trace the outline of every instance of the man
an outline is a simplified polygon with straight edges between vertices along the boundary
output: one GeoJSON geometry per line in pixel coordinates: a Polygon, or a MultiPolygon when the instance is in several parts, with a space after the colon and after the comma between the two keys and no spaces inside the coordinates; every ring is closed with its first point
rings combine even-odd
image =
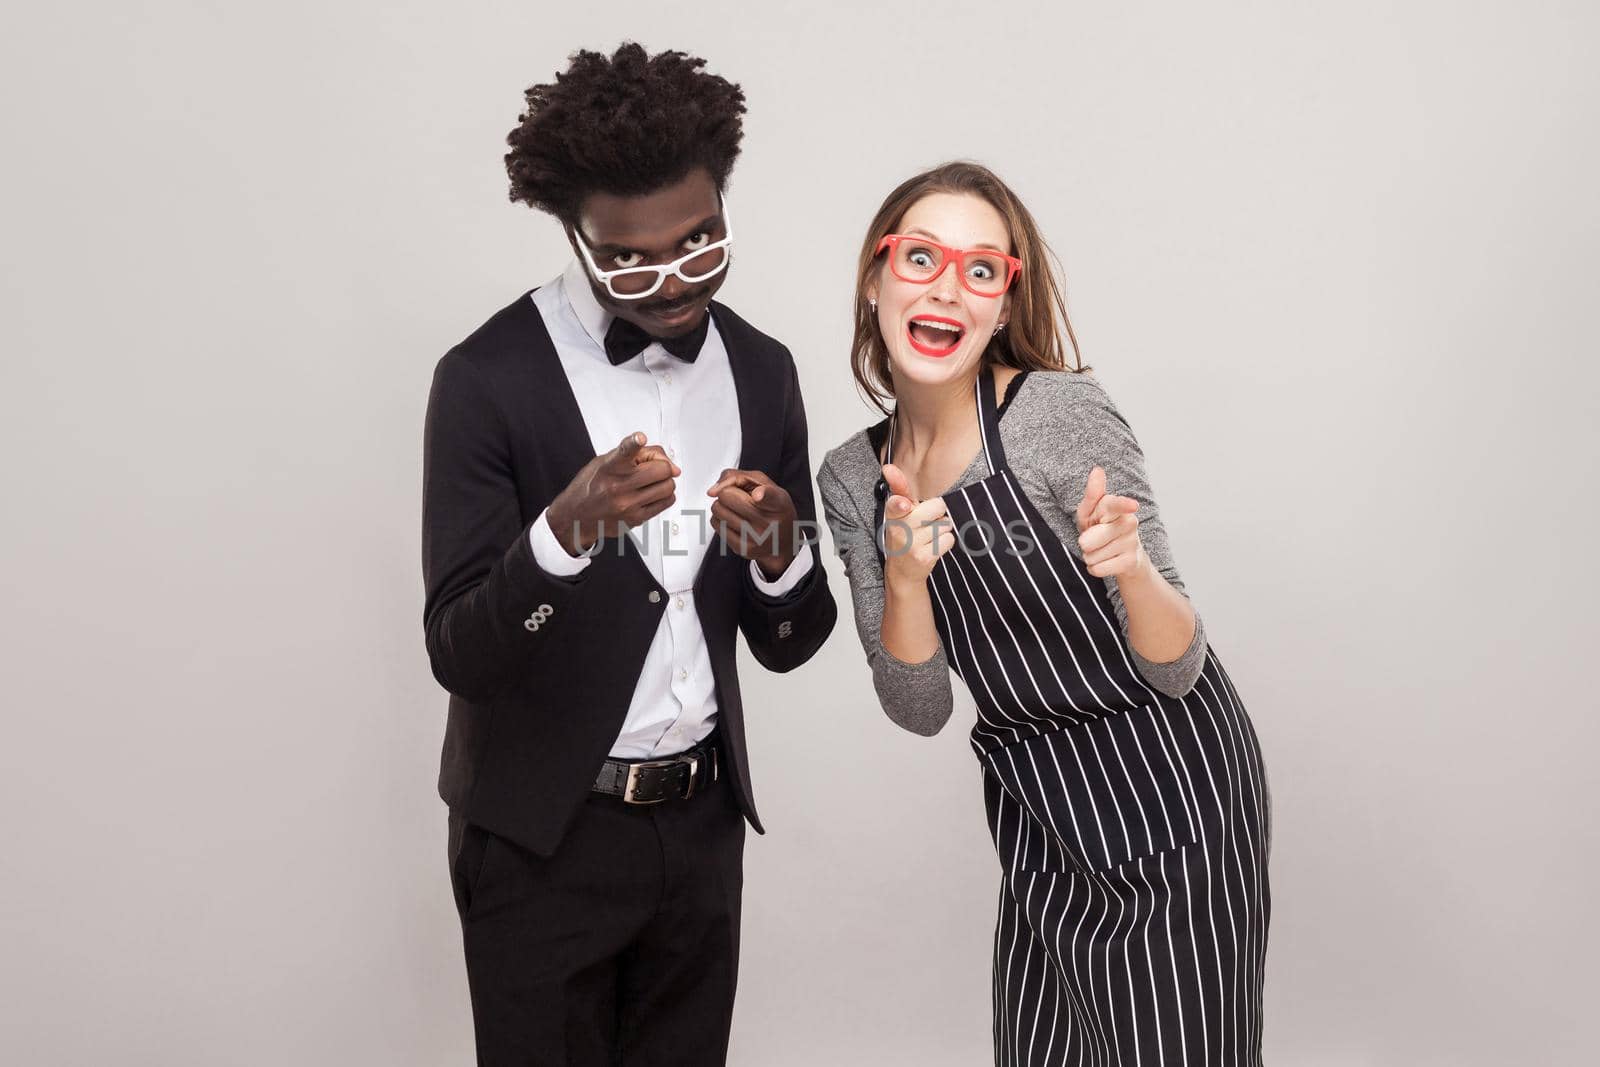
{"type": "Polygon", "coordinates": [[[725,1061],[737,969],[744,820],[761,830],[752,795],[735,655],[736,629],[765,668],[787,672],[811,658],[836,622],[817,543],[804,410],[790,352],[712,299],[727,276],[731,230],[723,193],[742,138],[743,92],[679,51],[651,56],[632,43],[610,55],[579,51],[555,82],[532,87],[506,159],[513,198],[555,216],[575,253],[565,273],[500,310],[437,363],[426,419],[423,546],[426,643],[435,677],[451,693],[439,788],[450,809],[448,847],[482,1064],[717,1064],[725,1061]]]}

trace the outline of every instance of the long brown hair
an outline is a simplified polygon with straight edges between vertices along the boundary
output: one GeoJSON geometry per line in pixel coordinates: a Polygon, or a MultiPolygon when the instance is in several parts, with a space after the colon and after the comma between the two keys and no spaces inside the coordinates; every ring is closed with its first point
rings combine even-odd
{"type": "Polygon", "coordinates": [[[952,161],[908,178],[887,196],[870,223],[859,259],[855,298],[851,369],[859,388],[880,411],[889,412],[885,401],[894,397],[889,355],[875,316],[867,301],[867,291],[878,265],[877,247],[882,237],[894,231],[911,207],[925,196],[939,192],[976,195],[994,207],[1005,220],[1014,253],[1024,263],[1011,295],[1011,308],[1006,328],[992,336],[982,357],[982,370],[995,363],[1020,369],[1086,371],[1067,312],[1059,277],[1059,264],[1040,233],[1034,218],[1013,191],[988,168],[971,161],[952,161]],[[1074,366],[1067,367],[1062,340],[1063,333],[1071,347],[1074,366]]]}

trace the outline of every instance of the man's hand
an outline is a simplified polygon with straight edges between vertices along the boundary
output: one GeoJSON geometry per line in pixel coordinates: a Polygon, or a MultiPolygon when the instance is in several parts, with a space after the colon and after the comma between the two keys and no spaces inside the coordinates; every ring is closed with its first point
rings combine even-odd
{"type": "Polygon", "coordinates": [[[796,510],[790,495],[764,472],[726,468],[706,493],[715,499],[710,512],[712,526],[737,555],[757,563],[767,578],[776,579],[782,575],[799,551],[796,510]]]}
{"type": "Polygon", "coordinates": [[[1102,578],[1132,574],[1151,566],[1138,532],[1138,501],[1131,498],[1107,494],[1104,468],[1095,466],[1090,473],[1084,495],[1076,511],[1075,520],[1080,533],[1079,544],[1085,565],[1092,575],[1102,578]]]}
{"type": "Polygon", "coordinates": [[[625,437],[617,447],[590,460],[550,505],[547,518],[553,534],[569,555],[583,555],[604,536],[621,536],[627,528],[637,526],[669,507],[675,500],[675,477],[682,473],[659,446],[647,445],[644,433],[636,432],[625,437]]]}

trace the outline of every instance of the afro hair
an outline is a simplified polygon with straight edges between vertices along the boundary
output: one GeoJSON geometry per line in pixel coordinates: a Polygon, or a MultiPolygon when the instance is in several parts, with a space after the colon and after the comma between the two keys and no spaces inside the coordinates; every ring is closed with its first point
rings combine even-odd
{"type": "Polygon", "coordinates": [[[698,167],[706,168],[719,190],[724,188],[741,146],[744,94],[739,86],[704,70],[705,60],[668,50],[651,57],[638,43],[623,43],[609,59],[600,52],[582,50],[571,55],[569,68],[551,84],[538,84],[526,90],[526,111],[506,139],[511,151],[505,155],[512,202],[523,202],[568,224],[576,221],[582,199],[593,193],[628,196],[645,194],[678,181],[698,167]]]}

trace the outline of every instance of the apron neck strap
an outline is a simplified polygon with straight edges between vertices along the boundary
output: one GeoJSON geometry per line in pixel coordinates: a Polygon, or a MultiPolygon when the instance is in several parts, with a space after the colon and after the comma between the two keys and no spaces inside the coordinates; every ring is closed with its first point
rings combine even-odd
{"type": "Polygon", "coordinates": [[[979,369],[975,391],[982,442],[989,474],[994,475],[1007,466],[1000,434],[994,378],[991,367],[986,364],[979,369]]]}

